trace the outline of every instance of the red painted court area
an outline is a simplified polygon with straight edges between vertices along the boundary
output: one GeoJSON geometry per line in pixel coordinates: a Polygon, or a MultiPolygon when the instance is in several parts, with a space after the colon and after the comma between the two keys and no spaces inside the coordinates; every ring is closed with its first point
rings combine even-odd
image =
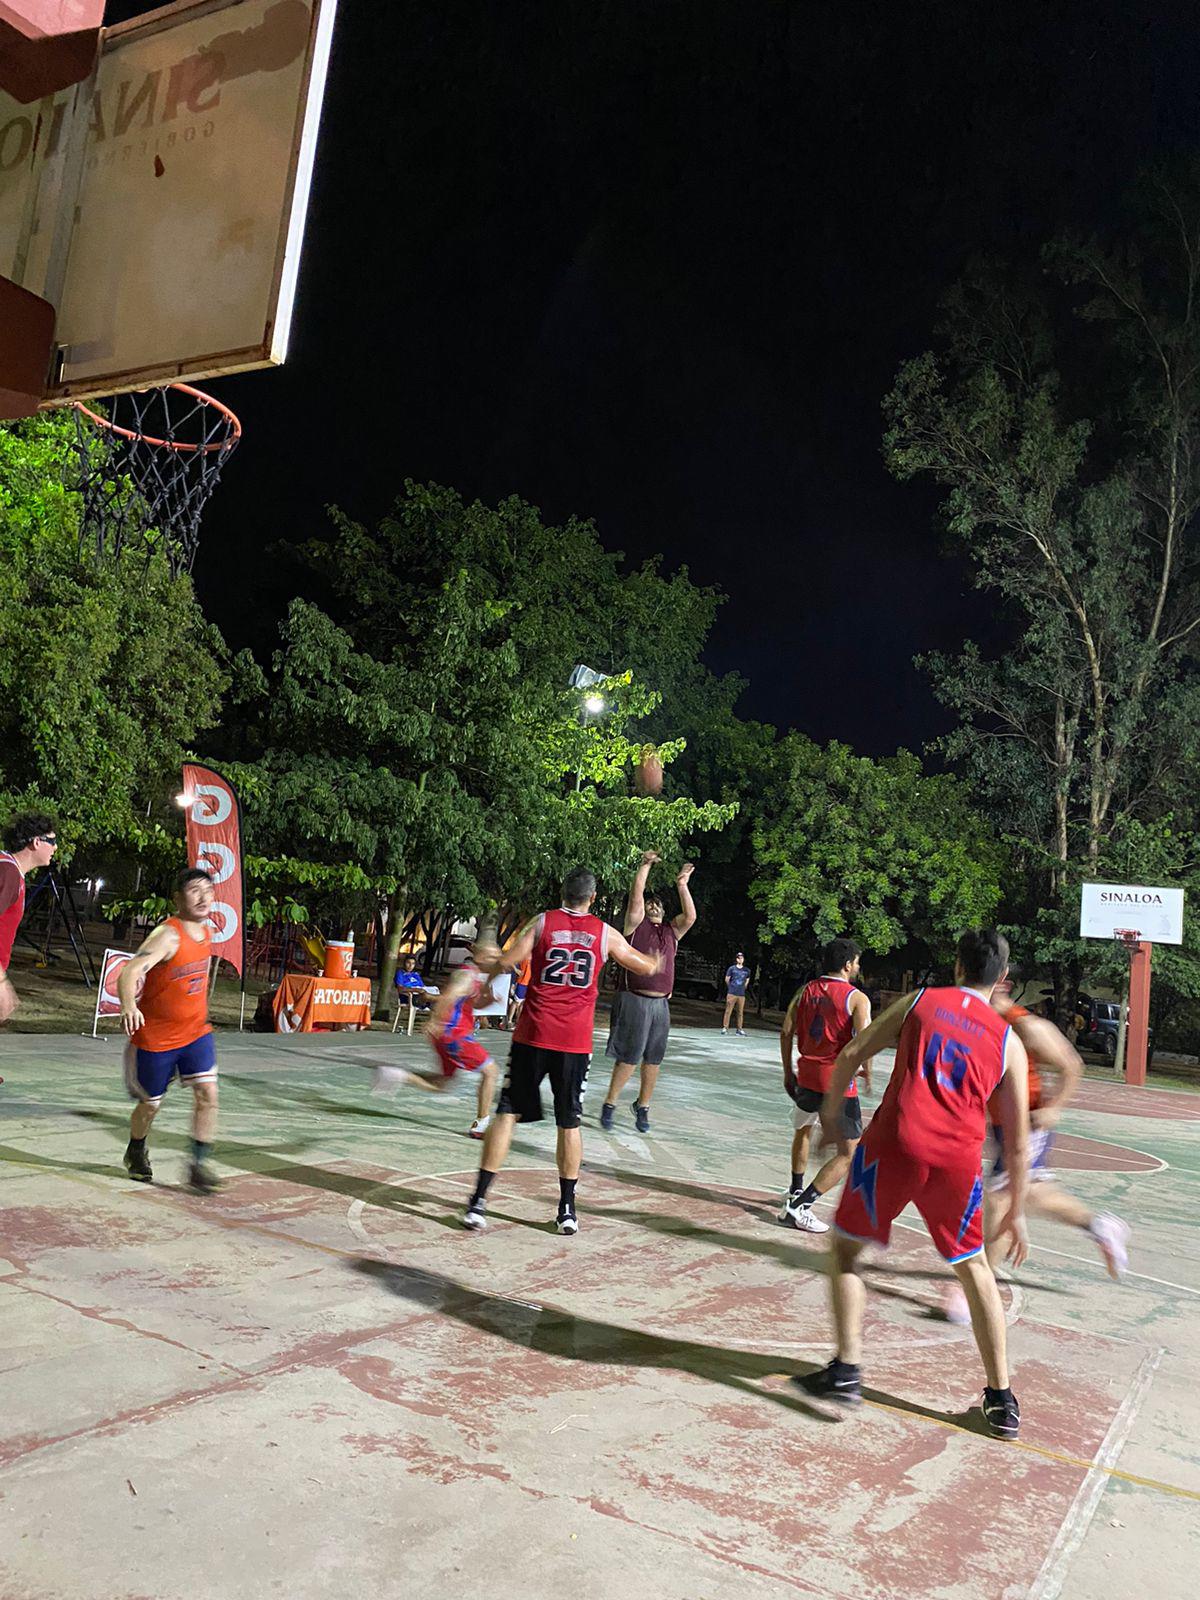
{"type": "MultiPolygon", "coordinates": [[[[481,1239],[454,1232],[470,1173],[415,1178],[344,1162],[326,1175],[326,1193],[276,1177],[243,1177],[205,1211],[231,1233],[290,1240],[319,1252],[318,1279],[341,1273],[369,1298],[368,1325],[301,1341],[244,1368],[237,1387],[271,1387],[301,1370],[319,1379],[320,1408],[303,1412],[306,1456],[351,1467],[393,1458],[430,1486],[485,1483],[492,1514],[518,1516],[531,1501],[561,1527],[598,1518],[716,1561],[731,1580],[770,1579],[790,1592],[861,1599],[1023,1593],[1035,1581],[1144,1356],[1129,1343],[1048,1326],[1021,1329],[1019,1364],[1026,1433],[1016,1446],[982,1438],[970,1413],[981,1383],[970,1338],[935,1315],[945,1272],[922,1236],[905,1232],[871,1271],[866,1407],[849,1417],[811,1404],[787,1384],[787,1374],[825,1358],[828,1342],[823,1244],[773,1227],[767,1198],[752,1190],[713,1191],[677,1178],[585,1172],[584,1232],[571,1242],[547,1233],[554,1181],[544,1172],[506,1172],[494,1188],[493,1229],[481,1239]]],[[[210,1285],[193,1276],[170,1286],[193,1314],[207,1316],[210,1285]]],[[[245,1307],[222,1297],[230,1329],[258,1320],[250,1282],[245,1307]]],[[[153,1206],[165,1227],[191,1202],[162,1194],[153,1206]]],[[[67,1238],[46,1219],[51,1249],[67,1238]]]]}
{"type": "Polygon", "coordinates": [[[1157,1156],[1117,1144],[1093,1140],[1079,1136],[1059,1134],[1055,1139],[1050,1165],[1057,1169],[1077,1171],[1099,1171],[1117,1173],[1148,1173],[1162,1170],[1167,1164],[1157,1156]]]}
{"type": "Polygon", "coordinates": [[[1109,1084],[1086,1078],[1080,1084],[1072,1102],[1073,1109],[1127,1117],[1174,1122],[1200,1121],[1200,1097],[1183,1091],[1128,1086],[1117,1082],[1109,1084]]]}

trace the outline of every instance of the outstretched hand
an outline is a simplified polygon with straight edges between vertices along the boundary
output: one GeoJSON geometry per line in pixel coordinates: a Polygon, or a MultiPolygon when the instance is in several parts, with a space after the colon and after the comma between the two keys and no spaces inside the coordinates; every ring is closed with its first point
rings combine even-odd
{"type": "Polygon", "coordinates": [[[658,852],[652,849],[647,849],[642,854],[641,861],[641,865],[647,867],[651,866],[659,862],[661,858],[658,852]]]}
{"type": "Polygon", "coordinates": [[[676,878],[677,885],[685,885],[694,871],[694,863],[688,861],[684,862],[676,878]]]}

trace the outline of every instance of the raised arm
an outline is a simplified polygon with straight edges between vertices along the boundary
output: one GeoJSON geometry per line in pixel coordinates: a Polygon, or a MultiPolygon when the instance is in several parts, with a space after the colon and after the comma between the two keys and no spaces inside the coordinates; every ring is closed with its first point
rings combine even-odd
{"type": "Polygon", "coordinates": [[[652,976],[662,970],[662,955],[645,955],[635,949],[622,934],[610,926],[608,930],[608,955],[625,969],[643,976],[652,976]]]}
{"type": "Polygon", "coordinates": [[[491,978],[506,972],[517,972],[532,953],[540,920],[540,915],[531,919],[525,927],[503,950],[492,953],[477,951],[476,958],[479,968],[491,978]]]}
{"type": "Polygon", "coordinates": [[[137,990],[145,975],[156,965],[171,958],[178,948],[179,940],[177,930],[164,922],[152,931],[129,962],[120,971],[117,981],[117,989],[121,1007],[121,1019],[125,1033],[130,1036],[143,1026],[144,1017],[137,1003],[137,990]]]}
{"type": "Polygon", "coordinates": [[[652,866],[660,860],[658,853],[652,850],[645,850],[632,882],[628,897],[624,922],[624,934],[627,936],[633,933],[645,918],[644,896],[649,873],[652,866]]]}
{"type": "Polygon", "coordinates": [[[678,940],[682,938],[695,923],[697,915],[695,905],[691,895],[689,881],[694,869],[694,864],[685,861],[676,880],[676,886],[682,909],[672,922],[678,940]]]}

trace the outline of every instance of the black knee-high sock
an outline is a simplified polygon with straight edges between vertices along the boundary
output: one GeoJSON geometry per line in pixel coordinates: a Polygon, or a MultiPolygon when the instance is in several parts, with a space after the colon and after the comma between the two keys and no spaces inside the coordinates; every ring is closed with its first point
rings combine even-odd
{"type": "Polygon", "coordinates": [[[478,1175],[476,1186],[471,1199],[471,1204],[483,1201],[496,1174],[493,1172],[481,1169],[478,1175]]]}
{"type": "Polygon", "coordinates": [[[560,1211],[573,1211],[575,1203],[575,1194],[577,1179],[559,1177],[560,1198],[560,1211]]]}

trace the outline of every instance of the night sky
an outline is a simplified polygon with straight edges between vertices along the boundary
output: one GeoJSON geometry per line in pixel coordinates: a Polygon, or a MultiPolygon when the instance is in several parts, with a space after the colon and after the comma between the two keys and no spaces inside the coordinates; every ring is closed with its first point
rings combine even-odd
{"type": "MultiPolygon", "coordinates": [[[[924,743],[947,725],[911,657],[974,635],[994,647],[1005,631],[936,532],[934,489],[892,482],[882,465],[880,403],[900,362],[929,345],[939,297],[972,253],[1031,253],[1056,227],[1104,222],[1140,165],[1200,142],[1200,28],[1193,5],[1100,0],[1084,5],[706,3],[702,0],[423,0],[341,0],[289,365],[210,386],[242,415],[246,436],[209,511],[195,576],[203,604],[233,644],[270,651],[272,618],[289,591],[263,553],[274,541],[311,535],[330,501],[369,521],[385,510],[407,477],[436,480],[490,501],[516,491],[551,519],[593,516],[605,543],[637,560],[656,552],[730,595],[710,639],[709,665],[750,679],[740,711],[877,754],[924,743]]],[[[109,21],[152,8],[111,4],[109,21]]]]}

